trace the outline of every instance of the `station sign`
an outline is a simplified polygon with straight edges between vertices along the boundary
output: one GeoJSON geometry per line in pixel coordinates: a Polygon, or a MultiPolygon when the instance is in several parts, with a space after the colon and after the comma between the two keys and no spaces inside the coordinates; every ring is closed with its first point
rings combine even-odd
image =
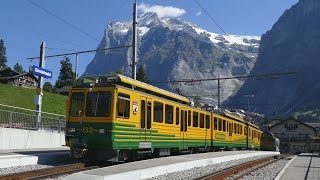
{"type": "Polygon", "coordinates": [[[33,74],[41,76],[45,78],[50,79],[48,78],[52,79],[52,72],[46,69],[33,65],[32,68],[32,72],[33,74]]]}

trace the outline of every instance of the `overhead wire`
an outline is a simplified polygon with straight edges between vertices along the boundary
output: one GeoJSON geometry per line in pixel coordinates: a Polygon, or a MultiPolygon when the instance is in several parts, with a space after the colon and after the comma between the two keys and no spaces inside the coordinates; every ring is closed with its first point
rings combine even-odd
{"type": "Polygon", "coordinates": [[[205,10],[205,8],[200,4],[198,0],[194,0],[196,3],[202,10],[214,23],[228,38],[238,49],[240,49],[242,48],[238,46],[239,45],[232,41],[232,40],[226,32],[222,27],[223,26],[220,26],[218,22],[213,18],[207,10],[205,10]]]}
{"type": "Polygon", "coordinates": [[[28,2],[41,9],[52,16],[53,16],[61,21],[66,24],[75,29],[83,34],[84,34],[94,40],[98,42],[100,42],[99,40],[92,36],[88,33],[81,29],[69,22],[63,19],[57,15],[44,8],[38,4],[34,2],[31,0],[25,0],[28,2]]]}

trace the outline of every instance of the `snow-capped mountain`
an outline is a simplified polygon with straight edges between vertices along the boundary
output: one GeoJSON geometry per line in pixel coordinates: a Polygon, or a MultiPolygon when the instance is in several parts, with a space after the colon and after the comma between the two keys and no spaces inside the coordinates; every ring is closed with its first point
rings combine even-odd
{"type": "MultiPolygon", "coordinates": [[[[227,77],[248,74],[256,61],[260,40],[260,36],[223,35],[207,31],[196,25],[182,19],[166,18],[161,19],[154,13],[147,13],[138,18],[139,50],[139,55],[138,66],[145,66],[150,80],[152,81],[182,79],[200,79],[222,77],[227,77]]],[[[102,52],[97,52],[94,58],[87,67],[84,75],[88,75],[107,74],[122,69],[126,74],[131,75],[131,48],[127,49],[123,48],[102,52]]],[[[113,47],[131,44],[132,36],[132,21],[126,22],[110,22],[107,26],[104,37],[101,42],[98,48],[104,48],[113,47]]],[[[177,84],[152,84],[173,91],[178,88],[184,95],[194,97],[200,97],[204,102],[212,104],[216,101],[217,87],[217,82],[213,81],[207,81],[197,85],[177,84]]],[[[233,79],[222,81],[222,101],[232,94],[243,84],[242,80],[233,79]]]]}

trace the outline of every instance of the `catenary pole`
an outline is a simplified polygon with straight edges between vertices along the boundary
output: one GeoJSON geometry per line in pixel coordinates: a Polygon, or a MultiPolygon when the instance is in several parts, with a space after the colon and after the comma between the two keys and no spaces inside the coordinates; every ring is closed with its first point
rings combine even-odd
{"type": "Polygon", "coordinates": [[[137,5],[136,0],[135,1],[133,5],[133,33],[132,50],[132,79],[136,80],[136,70],[137,54],[137,5]]]}
{"type": "MultiPolygon", "coordinates": [[[[41,76],[39,76],[38,86],[37,93],[35,100],[36,108],[36,114],[37,118],[36,127],[38,129],[40,125],[41,121],[42,102],[43,90],[43,77],[41,76]]],[[[44,68],[45,68],[45,42],[42,42],[40,46],[40,56],[39,67],[44,68]]]]}

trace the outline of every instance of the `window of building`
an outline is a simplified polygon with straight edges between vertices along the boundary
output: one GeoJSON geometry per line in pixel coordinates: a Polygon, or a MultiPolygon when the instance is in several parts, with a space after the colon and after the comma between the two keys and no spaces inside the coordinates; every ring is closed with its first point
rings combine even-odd
{"type": "Polygon", "coordinates": [[[78,117],[82,116],[84,112],[83,113],[84,107],[84,99],[85,97],[83,92],[76,92],[72,93],[70,100],[70,110],[69,115],[72,117],[78,117]]]}
{"type": "Polygon", "coordinates": [[[165,107],[165,123],[168,124],[173,124],[173,106],[166,104],[165,107]]]}
{"type": "Polygon", "coordinates": [[[176,125],[179,125],[180,117],[180,111],[178,107],[176,109],[176,125]]]}
{"type": "Polygon", "coordinates": [[[210,129],[210,115],[206,115],[206,129],[210,129]]]}
{"type": "Polygon", "coordinates": [[[204,128],[204,114],[200,113],[200,128],[204,128]]]}
{"type": "Polygon", "coordinates": [[[117,113],[118,117],[123,118],[129,118],[130,114],[130,96],[126,94],[120,93],[118,94],[117,109],[117,113]]]}
{"type": "Polygon", "coordinates": [[[85,115],[88,117],[108,117],[110,116],[111,106],[111,92],[101,91],[98,91],[94,92],[89,92],[87,93],[86,102],[86,111],[85,115]]]}
{"type": "Polygon", "coordinates": [[[155,101],[154,104],[154,122],[157,122],[162,123],[163,121],[163,103],[162,103],[155,101]]]}
{"type": "Polygon", "coordinates": [[[193,127],[198,127],[198,112],[193,112],[193,127]]]}

